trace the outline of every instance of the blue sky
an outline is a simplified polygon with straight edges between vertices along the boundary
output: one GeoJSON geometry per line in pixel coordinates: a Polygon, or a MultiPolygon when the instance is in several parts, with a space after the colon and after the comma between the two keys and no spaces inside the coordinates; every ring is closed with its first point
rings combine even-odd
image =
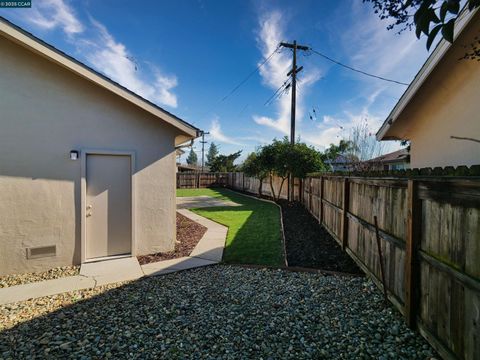
{"type": "MultiPolygon", "coordinates": [[[[387,23],[378,19],[369,5],[359,0],[238,1],[208,0],[154,0],[148,1],[102,0],[34,0],[32,9],[1,9],[0,14],[21,27],[200,128],[211,133],[206,139],[218,144],[222,153],[229,153],[242,149],[244,156],[259,146],[288,134],[290,117],[290,94],[284,94],[270,104],[264,104],[282,84],[291,65],[291,51],[284,49],[276,54],[253,76],[225,101],[221,100],[269,55],[274,51],[280,41],[297,41],[344,63],[371,73],[409,83],[428,56],[423,39],[418,42],[413,32],[398,33],[386,30],[387,23]]],[[[366,121],[373,135],[407,87],[367,77],[340,67],[312,53],[298,55],[298,66],[305,66],[299,77],[297,119],[297,135],[304,141],[320,150],[349,136],[352,127],[366,121]]],[[[391,142],[383,151],[394,150],[399,145],[391,142]]],[[[196,143],[194,149],[200,152],[200,144],[196,143]]]]}

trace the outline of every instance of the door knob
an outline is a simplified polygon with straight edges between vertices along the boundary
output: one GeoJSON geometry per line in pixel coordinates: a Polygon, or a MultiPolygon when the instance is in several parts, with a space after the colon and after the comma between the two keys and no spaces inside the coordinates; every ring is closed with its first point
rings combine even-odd
{"type": "Polygon", "coordinates": [[[92,209],[92,205],[87,205],[86,209],[88,210],[92,209]]]}
{"type": "Polygon", "coordinates": [[[87,212],[86,215],[86,217],[88,217],[92,216],[92,213],[91,212],[87,212]]]}

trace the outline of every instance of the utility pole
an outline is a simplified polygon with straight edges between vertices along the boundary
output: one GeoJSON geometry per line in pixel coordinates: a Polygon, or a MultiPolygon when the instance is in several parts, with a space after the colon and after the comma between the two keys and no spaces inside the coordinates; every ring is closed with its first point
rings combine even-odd
{"type": "Polygon", "coordinates": [[[204,147],[206,143],[208,143],[209,142],[205,141],[205,134],[209,134],[209,132],[206,132],[202,131],[202,142],[201,140],[202,147],[202,162],[201,171],[203,174],[204,170],[204,147]]]}
{"type": "Polygon", "coordinates": [[[297,59],[296,55],[298,50],[306,51],[310,49],[309,46],[297,45],[296,39],[293,43],[283,43],[285,42],[280,43],[280,46],[293,49],[293,58],[292,69],[286,75],[292,77],[292,89],[291,112],[291,136],[290,138],[292,146],[295,142],[295,128],[296,106],[296,81],[297,75],[303,68],[303,66],[297,69],[297,59]]]}
{"type": "MultiPolygon", "coordinates": [[[[292,77],[292,84],[291,117],[291,128],[290,141],[293,146],[295,142],[295,131],[296,109],[296,79],[297,75],[303,68],[303,66],[297,69],[297,62],[296,55],[298,50],[306,51],[310,49],[308,46],[298,45],[295,39],[292,43],[280,43],[280,46],[293,49],[293,56],[292,69],[286,75],[292,77]]],[[[290,176],[288,184],[289,189],[288,190],[289,198],[292,202],[294,199],[294,180],[292,176],[290,176]]]]}

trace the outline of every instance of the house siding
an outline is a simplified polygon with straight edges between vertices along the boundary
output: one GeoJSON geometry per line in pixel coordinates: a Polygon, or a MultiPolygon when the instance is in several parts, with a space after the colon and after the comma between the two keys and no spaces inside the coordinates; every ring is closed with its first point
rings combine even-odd
{"type": "Polygon", "coordinates": [[[81,187],[81,162],[68,159],[70,150],[92,149],[126,151],[134,151],[136,159],[135,182],[136,253],[141,254],[172,250],[175,242],[175,137],[179,135],[179,131],[154,116],[109,92],[7,39],[0,37],[0,199],[0,274],[40,271],[53,267],[80,263],[81,249],[80,219],[81,187]],[[26,260],[27,247],[57,245],[57,256],[26,260]]]}
{"type": "Polygon", "coordinates": [[[476,141],[452,139],[451,136],[475,138],[480,141],[480,98],[480,68],[478,61],[466,60],[460,60],[467,50],[464,46],[473,43],[480,30],[480,11],[474,18],[448,51],[443,59],[430,75],[428,79],[389,130],[387,135],[402,139],[409,139],[411,143],[411,168],[417,168],[424,167],[470,165],[480,164],[480,146],[476,141]]]}

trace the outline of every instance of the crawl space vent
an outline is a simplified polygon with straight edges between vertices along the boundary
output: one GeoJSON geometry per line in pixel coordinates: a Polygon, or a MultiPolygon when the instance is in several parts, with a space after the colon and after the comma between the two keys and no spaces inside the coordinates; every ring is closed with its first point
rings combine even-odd
{"type": "Polygon", "coordinates": [[[35,247],[27,248],[27,259],[34,259],[39,258],[56,256],[56,245],[50,245],[52,246],[47,246],[35,247]]]}

